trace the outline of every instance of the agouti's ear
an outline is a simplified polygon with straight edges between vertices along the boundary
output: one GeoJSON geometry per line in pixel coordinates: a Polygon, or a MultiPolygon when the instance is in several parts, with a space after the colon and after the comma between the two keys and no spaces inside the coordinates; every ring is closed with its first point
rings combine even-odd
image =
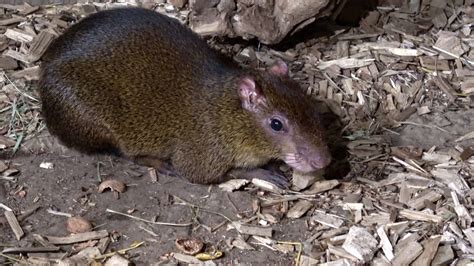
{"type": "Polygon", "coordinates": [[[289,74],[289,70],[287,64],[281,60],[277,60],[269,69],[268,71],[272,74],[280,76],[286,76],[289,74]]]}
{"type": "Polygon", "coordinates": [[[241,79],[238,89],[238,93],[240,97],[242,103],[242,107],[249,111],[254,112],[260,107],[264,106],[266,101],[264,96],[261,91],[257,86],[254,79],[249,77],[246,77],[241,79]]]}

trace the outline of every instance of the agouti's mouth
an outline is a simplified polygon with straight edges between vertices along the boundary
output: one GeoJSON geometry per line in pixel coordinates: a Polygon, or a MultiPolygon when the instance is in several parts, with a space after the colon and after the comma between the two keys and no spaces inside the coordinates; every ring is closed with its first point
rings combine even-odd
{"type": "Polygon", "coordinates": [[[312,154],[312,156],[306,156],[299,153],[289,153],[285,154],[284,159],[285,163],[292,167],[294,169],[301,172],[310,172],[318,170],[323,168],[330,164],[331,158],[328,152],[317,152],[312,154]]]}

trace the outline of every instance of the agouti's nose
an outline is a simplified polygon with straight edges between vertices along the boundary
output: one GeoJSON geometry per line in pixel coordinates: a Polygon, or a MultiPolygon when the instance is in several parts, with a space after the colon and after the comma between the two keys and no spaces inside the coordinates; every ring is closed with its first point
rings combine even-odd
{"type": "Polygon", "coordinates": [[[331,161],[331,155],[325,150],[326,151],[318,152],[311,157],[311,159],[310,163],[313,168],[317,169],[321,169],[329,165],[331,161]]]}

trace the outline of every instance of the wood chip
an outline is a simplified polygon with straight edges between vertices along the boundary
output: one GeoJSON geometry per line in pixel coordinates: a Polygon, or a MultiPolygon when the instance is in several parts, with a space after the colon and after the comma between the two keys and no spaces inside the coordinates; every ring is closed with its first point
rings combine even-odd
{"type": "Polygon", "coordinates": [[[426,212],[407,210],[400,210],[399,215],[410,220],[419,221],[424,221],[429,222],[440,223],[444,220],[441,216],[425,213],[426,212]]]}
{"type": "Polygon", "coordinates": [[[231,179],[223,183],[219,184],[219,188],[223,190],[223,191],[230,192],[237,190],[246,185],[249,183],[250,183],[250,181],[246,179],[231,179]]]}
{"type": "Polygon", "coordinates": [[[317,174],[319,173],[306,174],[295,171],[294,170],[292,177],[292,183],[296,190],[302,190],[315,183],[316,180],[321,179],[322,179],[322,175],[321,173],[317,174]]]}
{"type": "Polygon", "coordinates": [[[101,231],[96,231],[90,232],[80,233],[65,237],[45,236],[50,243],[53,244],[61,245],[72,244],[80,242],[84,242],[86,241],[100,239],[108,236],[110,234],[105,230],[99,230],[101,231]]]}
{"type": "Polygon", "coordinates": [[[40,32],[37,36],[35,36],[31,43],[31,45],[29,51],[27,55],[27,58],[29,62],[35,62],[39,60],[42,56],[52,41],[53,41],[55,37],[56,36],[45,30],[40,32]]]}
{"type": "Polygon", "coordinates": [[[419,58],[421,66],[427,69],[437,71],[449,71],[450,69],[449,65],[448,60],[439,60],[438,57],[432,56],[423,56],[419,58]]]}
{"type": "Polygon", "coordinates": [[[32,235],[35,240],[36,241],[42,245],[42,246],[47,247],[57,247],[55,246],[50,243],[42,236],[38,234],[34,234],[32,235]]]}
{"type": "Polygon", "coordinates": [[[346,240],[342,246],[348,253],[365,262],[367,262],[371,260],[377,248],[378,243],[376,239],[364,228],[354,226],[350,228],[350,229],[346,240]]]}
{"type": "Polygon", "coordinates": [[[431,236],[430,238],[425,240],[422,242],[423,250],[422,254],[412,263],[412,266],[419,266],[430,265],[434,258],[437,252],[438,248],[441,238],[441,236],[431,236]]]}
{"type": "Polygon", "coordinates": [[[15,247],[11,248],[6,248],[2,250],[2,253],[7,254],[21,254],[30,253],[49,252],[55,252],[60,250],[60,248],[58,247],[15,247]]]}
{"type": "Polygon", "coordinates": [[[452,262],[454,258],[454,254],[452,249],[450,245],[441,245],[443,246],[439,246],[436,254],[432,262],[431,261],[431,265],[447,265],[452,262]]]}
{"type": "Polygon", "coordinates": [[[399,202],[405,204],[407,204],[409,201],[411,197],[411,193],[410,190],[407,185],[407,182],[403,181],[401,185],[399,195],[399,202]]]}
{"type": "Polygon", "coordinates": [[[425,152],[424,154],[423,152],[422,160],[435,163],[440,164],[448,162],[451,158],[451,156],[446,154],[433,153],[429,153],[425,152]]]}
{"type": "Polygon", "coordinates": [[[470,190],[470,189],[468,185],[462,176],[459,175],[456,170],[440,169],[435,169],[430,172],[435,178],[436,179],[445,184],[451,189],[455,191],[460,195],[464,196],[468,194],[470,190]]]}
{"type": "Polygon", "coordinates": [[[377,234],[379,235],[381,241],[382,247],[382,249],[386,258],[391,261],[394,257],[393,251],[393,247],[385,231],[384,226],[379,226],[377,230],[377,234]]]}
{"type": "Polygon", "coordinates": [[[14,59],[10,57],[2,57],[4,56],[0,57],[0,69],[7,70],[12,70],[18,68],[18,62],[14,59]]]}
{"type": "Polygon", "coordinates": [[[474,78],[466,78],[461,84],[461,90],[463,94],[469,94],[474,93],[474,78]]]}
{"type": "Polygon", "coordinates": [[[305,266],[310,265],[322,265],[318,263],[320,262],[319,261],[315,259],[305,255],[301,255],[300,262],[300,264],[305,266]]]}
{"type": "MultiPolygon", "coordinates": [[[[11,76],[16,79],[23,78],[30,81],[33,80],[39,80],[39,76],[40,70],[39,66],[34,66],[32,67],[23,69],[23,70],[18,71],[14,72],[11,76]]],[[[23,55],[21,55],[22,59],[27,60],[23,55]]]]}
{"type": "Polygon", "coordinates": [[[5,211],[4,214],[10,227],[15,235],[17,240],[19,240],[24,236],[24,232],[19,223],[16,217],[12,211],[5,211]]]}
{"type": "Polygon", "coordinates": [[[463,46],[459,37],[457,37],[455,33],[447,31],[441,31],[437,34],[439,35],[437,40],[433,48],[443,53],[451,58],[459,58],[465,52],[465,48],[463,46]]]}
{"type": "Polygon", "coordinates": [[[341,247],[336,247],[330,244],[328,244],[328,251],[338,257],[346,258],[354,262],[358,262],[358,258],[350,254],[345,250],[341,247]]]}
{"type": "Polygon", "coordinates": [[[242,250],[255,250],[255,248],[249,244],[241,237],[237,237],[237,238],[231,241],[230,245],[231,247],[235,247],[242,250]]]}
{"type": "Polygon", "coordinates": [[[455,141],[458,142],[471,139],[474,139],[474,131],[470,132],[456,139],[455,141]]]}
{"type": "Polygon", "coordinates": [[[470,227],[473,221],[473,219],[466,207],[460,203],[457,195],[455,191],[451,191],[451,196],[453,200],[454,206],[455,211],[458,216],[460,224],[465,228],[470,227]]]}
{"type": "Polygon", "coordinates": [[[314,206],[310,201],[304,200],[299,200],[289,209],[286,215],[287,217],[291,219],[295,219],[299,218],[305,214],[310,208],[314,206]]]}
{"type": "Polygon", "coordinates": [[[23,62],[23,63],[27,64],[32,63],[26,58],[28,57],[24,54],[20,52],[13,50],[7,50],[4,54],[4,56],[7,56],[19,61],[23,62]]]}
{"type": "Polygon", "coordinates": [[[408,202],[407,201],[407,205],[416,210],[419,210],[424,208],[425,206],[425,202],[427,201],[431,202],[435,202],[441,199],[442,195],[436,191],[432,190],[431,190],[426,193],[413,199],[408,202]]]}
{"type": "Polygon", "coordinates": [[[412,262],[423,252],[423,246],[417,242],[409,242],[398,252],[395,255],[395,257],[392,262],[392,265],[408,266],[412,262]]]}
{"type": "Polygon", "coordinates": [[[321,211],[317,210],[317,212],[316,210],[311,218],[311,221],[315,221],[327,226],[334,228],[338,228],[342,226],[344,224],[344,220],[341,218],[337,216],[329,214],[327,214],[321,211]]]}
{"type": "Polygon", "coordinates": [[[33,40],[35,36],[31,34],[21,30],[17,29],[14,29],[8,28],[4,34],[6,37],[15,41],[28,43],[32,41],[33,40]]]}
{"type": "Polygon", "coordinates": [[[341,183],[337,180],[326,180],[324,181],[320,181],[316,182],[307,190],[302,193],[306,194],[316,194],[330,190],[339,185],[341,183]]]}
{"type": "Polygon", "coordinates": [[[422,52],[416,49],[401,48],[384,46],[382,45],[372,45],[370,48],[374,50],[384,50],[393,55],[398,56],[408,56],[410,57],[419,56],[423,53],[422,52]]]}
{"type": "Polygon", "coordinates": [[[27,20],[23,17],[16,16],[18,17],[13,17],[8,19],[0,20],[0,26],[6,26],[19,23],[24,21],[27,20]]]}
{"type": "Polygon", "coordinates": [[[276,185],[268,181],[256,178],[254,178],[251,180],[252,184],[261,189],[264,190],[275,193],[276,194],[284,194],[284,190],[280,188],[276,185]]]}
{"type": "Polygon", "coordinates": [[[272,228],[270,227],[262,227],[247,225],[237,222],[233,222],[232,224],[233,226],[239,233],[249,235],[255,236],[272,237],[272,228]]]}
{"type": "Polygon", "coordinates": [[[451,101],[452,102],[457,98],[455,90],[452,87],[444,78],[437,76],[436,76],[432,78],[437,87],[443,91],[448,97],[451,101]]]}
{"type": "Polygon", "coordinates": [[[375,59],[363,59],[345,58],[341,58],[343,59],[339,59],[327,61],[321,61],[317,67],[322,70],[326,69],[332,66],[337,66],[343,69],[359,68],[362,67],[370,65],[374,60],[375,59]]]}

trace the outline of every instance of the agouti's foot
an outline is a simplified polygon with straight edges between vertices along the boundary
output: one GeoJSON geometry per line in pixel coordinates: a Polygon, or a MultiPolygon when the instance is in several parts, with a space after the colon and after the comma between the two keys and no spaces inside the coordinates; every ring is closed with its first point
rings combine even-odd
{"type": "Polygon", "coordinates": [[[138,164],[144,165],[146,166],[153,167],[159,174],[168,176],[172,177],[176,177],[179,176],[170,162],[164,160],[151,157],[138,157],[140,158],[135,158],[135,162],[138,164]]]}
{"type": "Polygon", "coordinates": [[[254,178],[261,179],[272,183],[282,189],[287,189],[290,187],[290,183],[288,179],[283,175],[274,171],[258,168],[256,169],[248,169],[250,170],[242,169],[233,169],[228,173],[228,177],[235,178],[247,179],[251,180],[254,178]]]}

